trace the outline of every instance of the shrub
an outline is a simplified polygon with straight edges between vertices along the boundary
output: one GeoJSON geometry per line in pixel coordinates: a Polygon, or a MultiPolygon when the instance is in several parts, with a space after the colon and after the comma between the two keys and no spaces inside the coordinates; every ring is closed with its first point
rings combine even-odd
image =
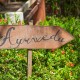
{"type": "MultiPolygon", "coordinates": [[[[41,49],[37,50],[33,50],[33,72],[31,78],[30,76],[30,80],[80,80],[80,19],[72,17],[58,17],[60,18],[53,16],[54,17],[49,17],[48,15],[47,20],[44,20],[46,21],[40,23],[40,25],[49,26],[59,26],[63,28],[73,35],[75,39],[67,44],[58,49],[57,48],[54,52],[51,50],[47,50],[41,49]]],[[[26,80],[27,78],[26,74],[27,70],[27,51],[25,48],[24,50],[20,49],[19,50],[15,49],[10,49],[12,50],[0,50],[0,80],[26,80]]]]}

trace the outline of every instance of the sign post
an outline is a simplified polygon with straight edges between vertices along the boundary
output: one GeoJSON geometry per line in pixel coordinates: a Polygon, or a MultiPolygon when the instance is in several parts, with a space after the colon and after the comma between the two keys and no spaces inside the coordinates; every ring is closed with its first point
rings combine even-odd
{"type": "Polygon", "coordinates": [[[32,74],[32,50],[29,49],[28,52],[28,70],[27,74],[28,78],[29,80],[29,78],[32,74]]]}
{"type": "MultiPolygon", "coordinates": [[[[28,49],[28,69],[26,70],[28,70],[27,74],[28,78],[29,80],[29,78],[32,74],[32,50],[30,49],[28,49]]],[[[33,21],[31,21],[30,20],[29,25],[33,25],[33,21]]]]}
{"type": "Polygon", "coordinates": [[[53,49],[51,48],[56,49],[60,47],[65,44],[74,39],[72,35],[67,32],[63,29],[59,27],[55,26],[50,27],[49,25],[49,27],[45,27],[41,26],[42,27],[38,26],[33,26],[28,25],[24,26],[0,26],[0,49],[11,49],[15,48],[20,49],[25,49],[23,48],[29,49],[28,54],[28,79],[30,75],[31,77],[32,71],[32,50],[30,49],[53,49]]]}

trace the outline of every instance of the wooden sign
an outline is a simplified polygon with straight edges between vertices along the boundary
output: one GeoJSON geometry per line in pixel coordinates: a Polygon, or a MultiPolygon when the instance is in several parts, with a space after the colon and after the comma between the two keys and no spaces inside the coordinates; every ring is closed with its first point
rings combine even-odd
{"type": "Polygon", "coordinates": [[[55,49],[67,43],[72,40],[73,40],[73,36],[71,35],[67,32],[61,28],[56,26],[52,27],[45,27],[31,26],[28,25],[24,26],[0,26],[0,49],[6,48],[4,49],[18,48],[18,49],[20,48],[35,49],[44,49],[42,48],[47,49],[53,49],[51,48],[55,49]]]}

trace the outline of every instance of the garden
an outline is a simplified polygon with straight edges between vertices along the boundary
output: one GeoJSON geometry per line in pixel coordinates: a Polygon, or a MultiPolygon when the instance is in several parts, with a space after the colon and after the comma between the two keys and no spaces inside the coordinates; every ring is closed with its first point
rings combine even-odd
{"type": "MultiPolygon", "coordinates": [[[[78,10],[80,8],[78,5],[79,5],[79,4],[78,0],[70,2],[72,0],[65,1],[67,0],[64,0],[62,1],[66,4],[62,5],[61,4],[61,8],[63,5],[64,9],[65,10],[61,9],[63,11],[60,11],[60,6],[57,4],[60,4],[60,1],[58,0],[52,0],[52,2],[50,0],[46,0],[47,8],[47,9],[50,8],[52,9],[50,13],[49,14],[47,10],[47,15],[45,20],[42,23],[42,21],[38,24],[42,27],[43,26],[59,26],[68,32],[72,35],[74,36],[74,40],[73,40],[61,47],[55,50],[53,49],[33,49],[32,52],[32,76],[28,79],[31,80],[80,80],[80,18],[79,11],[77,14],[76,11],[75,12],[74,7],[77,7],[78,10]],[[71,3],[74,3],[75,1],[76,3],[72,5],[71,3]],[[57,5],[51,3],[55,3],[55,1],[57,5]],[[60,12],[64,12],[63,14],[60,12]],[[71,2],[70,3],[70,4],[67,3],[71,2]],[[48,5],[52,4],[51,5],[51,6],[48,5]]],[[[0,80],[27,80],[27,66],[28,68],[27,62],[28,64],[27,55],[28,50],[26,49],[1,49],[0,52],[0,80]]],[[[11,20],[4,19],[4,18],[1,14],[0,16],[0,25],[8,25],[8,22],[11,20]]],[[[23,22],[23,26],[24,25],[27,23],[23,22]]],[[[19,23],[18,21],[18,25],[22,25],[19,23]]]]}

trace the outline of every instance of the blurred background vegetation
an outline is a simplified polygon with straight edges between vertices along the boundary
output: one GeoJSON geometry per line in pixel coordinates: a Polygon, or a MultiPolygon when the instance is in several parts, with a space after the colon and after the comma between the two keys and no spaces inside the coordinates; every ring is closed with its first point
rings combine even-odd
{"type": "Polygon", "coordinates": [[[71,16],[80,17],[80,0],[46,0],[46,8],[47,6],[46,10],[47,8],[47,13],[50,14],[56,14],[62,16],[60,15],[67,16],[71,16]]]}

